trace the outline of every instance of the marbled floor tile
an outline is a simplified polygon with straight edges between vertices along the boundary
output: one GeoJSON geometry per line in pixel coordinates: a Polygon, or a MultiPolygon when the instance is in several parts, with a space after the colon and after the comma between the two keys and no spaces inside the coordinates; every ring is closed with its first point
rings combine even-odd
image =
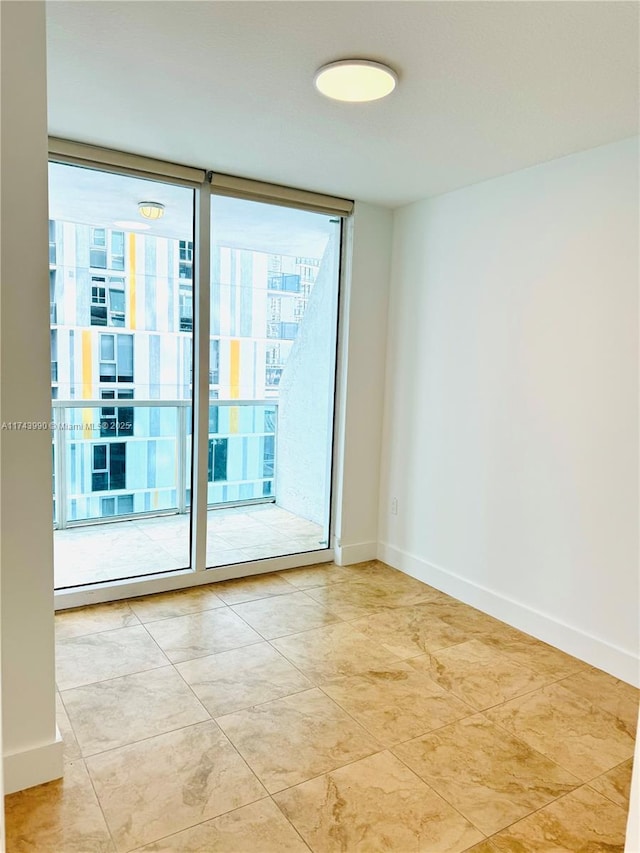
{"type": "Polygon", "coordinates": [[[400,853],[460,853],[482,838],[482,834],[389,752],[382,752],[309,781],[276,795],[275,800],[315,853],[380,853],[385,850],[400,853]]]}
{"type": "Polygon", "coordinates": [[[244,646],[261,641],[262,637],[253,630],[239,617],[228,609],[224,608],[188,615],[169,618],[147,624],[146,628],[172,662],[180,662],[244,646]]]}
{"type": "Polygon", "coordinates": [[[275,792],[375,752],[381,747],[365,730],[320,690],[316,688],[221,717],[216,720],[270,793],[275,792]]]}
{"type": "Polygon", "coordinates": [[[113,853],[115,849],[83,760],[65,763],[64,778],[5,797],[7,853],[113,853]]]}
{"type": "Polygon", "coordinates": [[[215,592],[225,603],[231,605],[282,594],[294,592],[296,588],[279,575],[274,573],[269,573],[233,580],[217,582],[215,586],[215,592]]]}
{"type": "Polygon", "coordinates": [[[167,592],[143,597],[130,600],[129,604],[132,610],[142,623],[157,621],[161,619],[201,612],[224,606],[224,602],[216,595],[212,585],[206,585],[173,592],[167,592]]]}
{"type": "Polygon", "coordinates": [[[479,714],[461,720],[394,748],[393,752],[435,790],[485,834],[490,835],[579,786],[580,780],[479,714]]]}
{"type": "Polygon", "coordinates": [[[421,671],[426,671],[444,688],[451,691],[478,710],[493,706],[519,695],[532,691],[548,683],[548,679],[513,661],[509,657],[478,639],[473,639],[458,645],[432,652],[428,655],[410,659],[410,665],[421,671]]]}
{"type": "MultiPolygon", "coordinates": [[[[350,565],[346,568],[351,572],[351,581],[364,580],[369,580],[375,582],[373,583],[388,581],[392,583],[403,579],[415,583],[419,582],[404,573],[380,561],[374,559],[350,565]]],[[[432,588],[423,585],[427,590],[432,588]]]]}
{"type": "Polygon", "coordinates": [[[124,853],[264,797],[265,790],[214,722],[209,721],[87,758],[87,766],[118,851],[124,853]]]}
{"type": "Polygon", "coordinates": [[[308,689],[314,685],[268,643],[257,643],[245,647],[177,664],[176,668],[212,716],[216,717],[308,689]]]}
{"type": "Polygon", "coordinates": [[[305,567],[286,570],[279,573],[287,582],[300,589],[307,589],[337,583],[345,582],[353,579],[353,574],[349,568],[337,566],[335,563],[326,563],[305,567]]]}
{"type": "Polygon", "coordinates": [[[496,853],[496,848],[494,847],[489,839],[484,841],[467,849],[464,853],[496,853]]]}
{"type": "Polygon", "coordinates": [[[377,643],[401,658],[408,658],[462,643],[469,639],[468,635],[436,617],[428,609],[428,605],[418,605],[384,611],[352,621],[352,626],[377,643]]]}
{"type": "Polygon", "coordinates": [[[309,849],[292,826],[271,799],[267,798],[243,807],[139,849],[138,853],[309,853],[309,849]]]}
{"type": "Polygon", "coordinates": [[[56,722],[63,741],[63,753],[65,761],[73,761],[81,757],[82,753],[60,694],[56,692],[56,722]]]}
{"type": "Polygon", "coordinates": [[[397,657],[347,624],[336,624],[273,640],[271,644],[316,683],[341,676],[352,675],[365,670],[397,661],[397,657]]]}
{"type": "Polygon", "coordinates": [[[584,782],[611,769],[631,757],[634,750],[634,741],[626,732],[617,718],[557,684],[553,684],[540,690],[514,699],[500,706],[484,712],[487,717],[573,773],[584,782]]]}
{"type": "Polygon", "coordinates": [[[499,632],[508,626],[487,614],[449,596],[439,593],[430,603],[430,609],[433,615],[437,617],[470,636],[479,636],[499,632]]]}
{"type": "Polygon", "coordinates": [[[600,670],[589,667],[583,671],[561,682],[561,686],[581,696],[619,719],[630,736],[635,738],[638,720],[640,697],[640,691],[631,685],[600,670]]]}
{"type": "Polygon", "coordinates": [[[386,746],[405,741],[474,713],[473,709],[440,687],[425,674],[417,672],[405,663],[398,663],[374,668],[353,676],[328,683],[323,686],[324,691],[386,746]]]}
{"type": "Polygon", "coordinates": [[[625,840],[626,818],[625,811],[585,785],[566,795],[535,813],[514,824],[491,838],[491,842],[498,853],[606,853],[623,853],[625,840]]]}
{"type": "Polygon", "coordinates": [[[482,636],[482,642],[499,651],[510,659],[541,675],[546,676],[551,680],[557,680],[587,668],[587,664],[580,660],[519,631],[508,626],[500,626],[495,632],[482,636]]]}
{"type": "Polygon", "coordinates": [[[60,611],[55,614],[55,625],[56,641],[110,630],[138,625],[139,621],[129,606],[128,602],[122,601],[110,602],[112,603],[98,604],[86,607],[60,611]]]}
{"type": "Polygon", "coordinates": [[[168,660],[149,635],[143,626],[139,625],[59,641],[56,646],[56,668],[58,688],[62,691],[71,688],[167,665],[168,660]]]}
{"type": "Polygon", "coordinates": [[[416,601],[447,601],[448,597],[433,587],[401,571],[394,569],[379,561],[374,561],[373,563],[357,564],[351,567],[354,581],[364,581],[375,586],[383,586],[407,596],[407,601],[403,602],[402,606],[411,606],[411,596],[414,596],[416,601]]]}
{"type": "Polygon", "coordinates": [[[633,759],[629,759],[606,773],[590,781],[589,786],[615,803],[627,811],[629,805],[633,763],[633,759]]]}
{"type": "Polygon", "coordinates": [[[75,731],[77,739],[85,756],[124,745],[210,719],[208,713],[172,666],[161,668],[109,680],[64,691],[62,698],[75,731]]]}
{"type": "Polygon", "coordinates": [[[407,588],[400,583],[378,582],[368,579],[364,579],[342,583],[307,589],[306,594],[344,620],[356,619],[389,608],[413,605],[429,599],[432,594],[430,588],[421,584],[407,588]]]}
{"type": "Polygon", "coordinates": [[[329,609],[313,601],[303,592],[294,592],[290,594],[263,599],[232,606],[235,612],[266,639],[271,639],[312,629],[341,621],[329,609]]]}

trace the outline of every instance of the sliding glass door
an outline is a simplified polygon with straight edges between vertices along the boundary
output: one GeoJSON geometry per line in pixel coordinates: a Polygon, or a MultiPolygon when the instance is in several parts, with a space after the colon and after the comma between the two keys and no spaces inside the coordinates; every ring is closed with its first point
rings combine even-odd
{"type": "Polygon", "coordinates": [[[189,567],[189,507],[191,472],[193,278],[193,189],[59,163],[50,163],[49,284],[51,336],[52,443],[54,470],[55,588],[133,577],[189,567]]]}
{"type": "Polygon", "coordinates": [[[207,566],[213,566],[325,549],[329,542],[329,533],[340,230],[340,220],[309,211],[214,195],[211,210],[210,368],[209,400],[207,566]]]}
{"type": "Polygon", "coordinates": [[[183,570],[202,571],[291,555],[326,552],[330,545],[331,484],[341,219],[307,210],[213,194],[209,190],[64,162],[50,163],[50,283],[53,497],[56,589],[64,589],[183,570]],[[206,201],[210,233],[194,231],[195,207],[200,195],[206,201]],[[194,428],[193,402],[207,411],[206,436],[194,428]],[[210,273],[197,280],[204,251],[210,273]],[[192,495],[200,510],[191,520],[192,495]],[[199,318],[197,304],[210,308],[199,318]]]}

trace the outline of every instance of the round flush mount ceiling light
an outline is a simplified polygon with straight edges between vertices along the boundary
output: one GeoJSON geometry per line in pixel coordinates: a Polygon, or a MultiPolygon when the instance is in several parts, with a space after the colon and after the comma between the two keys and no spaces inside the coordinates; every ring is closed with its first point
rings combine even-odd
{"type": "Polygon", "coordinates": [[[331,63],[324,66],[317,71],[314,80],[315,85],[320,93],[332,99],[349,102],[366,102],[380,99],[390,94],[395,88],[398,78],[396,73],[387,66],[371,60],[349,59],[331,63]]]}
{"type": "Polygon", "coordinates": [[[160,219],[164,214],[164,205],[160,203],[151,201],[142,201],[138,203],[138,209],[141,216],[146,219],[153,220],[160,219]]]}

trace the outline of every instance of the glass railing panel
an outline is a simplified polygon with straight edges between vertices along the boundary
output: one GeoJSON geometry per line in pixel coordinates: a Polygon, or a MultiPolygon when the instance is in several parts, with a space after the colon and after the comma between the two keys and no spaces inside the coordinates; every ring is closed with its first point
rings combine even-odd
{"type": "Polygon", "coordinates": [[[229,400],[210,402],[207,470],[208,474],[208,505],[218,505],[275,498],[275,450],[277,426],[277,402],[229,400]]]}
{"type": "Polygon", "coordinates": [[[189,470],[185,453],[184,424],[191,416],[190,404],[157,404],[147,401],[127,400],[126,405],[110,400],[107,404],[54,402],[54,512],[57,529],[54,538],[56,551],[55,570],[57,588],[186,568],[189,564],[189,515],[184,506],[185,484],[189,470]]]}

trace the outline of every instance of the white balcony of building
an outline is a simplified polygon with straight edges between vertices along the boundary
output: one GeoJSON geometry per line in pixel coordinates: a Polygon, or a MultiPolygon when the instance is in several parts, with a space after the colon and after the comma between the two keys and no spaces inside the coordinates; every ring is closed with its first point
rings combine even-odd
{"type": "MultiPolygon", "coordinates": [[[[61,589],[156,574],[189,568],[191,547],[191,400],[109,400],[54,401],[53,459],[54,463],[54,525],[55,587],[61,589]]],[[[211,401],[209,414],[206,567],[216,567],[327,548],[327,532],[307,508],[297,510],[295,499],[286,508],[278,503],[278,400],[211,401]]]]}

